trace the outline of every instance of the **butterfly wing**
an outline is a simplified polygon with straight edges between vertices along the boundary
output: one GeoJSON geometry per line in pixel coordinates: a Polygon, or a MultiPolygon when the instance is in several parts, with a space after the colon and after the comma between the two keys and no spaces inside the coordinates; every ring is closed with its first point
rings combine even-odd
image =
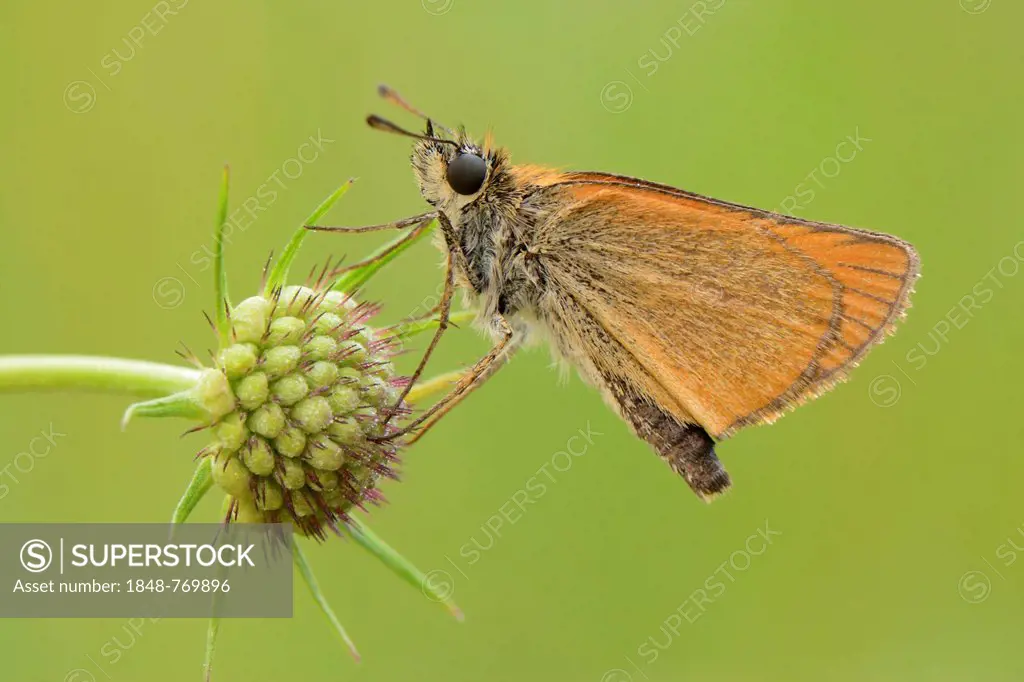
{"type": "MultiPolygon", "coordinates": [[[[543,191],[559,193],[567,206],[540,227],[534,248],[546,266],[551,285],[617,346],[625,350],[637,366],[624,378],[682,422],[698,424],[716,438],[724,438],[743,426],[771,421],[786,410],[829,389],[883,337],[904,312],[920,263],[911,245],[883,234],[794,218],[716,200],[640,180],[596,173],[565,174],[543,191]]],[[[564,332],[581,334],[580,321],[564,310],[564,332]]],[[[584,367],[594,361],[592,352],[588,358],[573,358],[584,367]]],[[[606,379],[618,371],[614,368],[597,369],[606,379]]]]}

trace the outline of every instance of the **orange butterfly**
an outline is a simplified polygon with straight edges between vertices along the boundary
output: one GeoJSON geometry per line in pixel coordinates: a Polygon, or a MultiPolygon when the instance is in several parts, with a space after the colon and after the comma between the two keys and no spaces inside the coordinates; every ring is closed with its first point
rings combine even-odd
{"type": "Polygon", "coordinates": [[[417,138],[411,161],[422,195],[435,210],[390,224],[363,228],[314,228],[335,231],[405,228],[438,219],[448,264],[439,328],[414,376],[418,377],[445,327],[455,284],[465,288],[496,341],[495,348],[468,371],[450,394],[392,438],[416,430],[415,438],[499,368],[528,335],[546,335],[559,356],[576,366],[583,378],[600,389],[609,405],[705,500],[727,489],[731,480],[714,452],[714,444],[744,426],[772,421],[787,410],[828,390],[874,346],[903,314],[920,267],[912,246],[889,235],[795,218],[716,200],[644,180],[593,172],[565,172],[512,164],[505,150],[444,128],[438,134],[431,120],[382,85],[382,96],[427,120],[425,135],[415,134],[373,115],[367,120],[372,127],[417,138]]]}

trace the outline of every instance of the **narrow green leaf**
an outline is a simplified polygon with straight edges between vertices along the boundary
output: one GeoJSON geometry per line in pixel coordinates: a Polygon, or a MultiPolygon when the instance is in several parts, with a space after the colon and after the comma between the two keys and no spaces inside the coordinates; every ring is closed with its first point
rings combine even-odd
{"type": "Polygon", "coordinates": [[[281,256],[274,265],[267,279],[264,295],[268,296],[277,288],[285,284],[289,270],[304,240],[310,231],[304,228],[308,225],[315,225],[348,190],[356,179],[352,178],[343,184],[321,203],[317,208],[294,233],[281,256]]]}
{"type": "Polygon", "coordinates": [[[413,233],[407,233],[378,249],[361,266],[346,272],[334,283],[333,289],[348,292],[354,291],[371,279],[377,272],[403,252],[430,234],[436,226],[437,221],[431,221],[427,226],[414,228],[413,233]]]}
{"type": "Polygon", "coordinates": [[[171,522],[176,525],[185,522],[199,502],[203,498],[213,485],[212,470],[212,458],[204,457],[199,462],[186,489],[174,511],[171,522]]]}
{"type": "MultiPolygon", "coordinates": [[[[395,336],[401,339],[405,339],[427,331],[433,330],[438,327],[440,320],[439,312],[432,317],[418,319],[396,325],[393,329],[395,336]]],[[[449,318],[450,322],[453,326],[457,326],[471,322],[476,316],[476,312],[471,310],[462,310],[450,314],[449,318]]]]}
{"type": "MultiPolygon", "coordinates": [[[[216,643],[220,627],[220,619],[217,614],[221,592],[214,592],[211,601],[211,616],[209,620],[204,654],[203,667],[204,678],[205,682],[210,682],[212,678],[212,669],[216,643]]],[[[231,496],[225,495],[222,505],[222,518],[226,518],[228,513],[231,508],[232,500],[231,496]]],[[[223,579],[227,569],[219,564],[216,574],[219,579],[223,579]]]]}
{"type": "Polygon", "coordinates": [[[446,373],[421,382],[415,385],[409,392],[406,398],[408,402],[415,404],[433,395],[447,390],[458,381],[466,375],[466,370],[459,370],[446,373]]]}
{"type": "Polygon", "coordinates": [[[423,573],[380,538],[370,528],[354,517],[344,528],[357,543],[376,557],[397,575],[411,585],[420,590],[431,600],[443,604],[458,621],[462,621],[464,617],[463,613],[450,597],[423,573]]]}
{"type": "Polygon", "coordinates": [[[225,165],[223,171],[219,199],[217,221],[215,229],[214,248],[215,320],[220,346],[224,347],[228,344],[230,337],[230,328],[228,316],[229,299],[228,295],[224,253],[224,233],[228,212],[229,174],[229,167],[225,165]]]}
{"type": "Polygon", "coordinates": [[[132,404],[125,410],[121,422],[122,431],[126,429],[131,419],[137,416],[146,417],[180,417],[192,419],[201,419],[209,416],[208,412],[196,402],[194,391],[190,389],[159,398],[132,404]]]}
{"type": "Polygon", "coordinates": [[[210,682],[212,679],[212,668],[216,642],[220,626],[220,619],[214,616],[209,619],[205,647],[203,665],[204,682],[210,682]]]}
{"type": "Polygon", "coordinates": [[[356,661],[360,661],[360,656],[353,642],[330,606],[315,577],[296,538],[293,542],[293,558],[296,565],[313,598],[345,644],[356,661]]]}

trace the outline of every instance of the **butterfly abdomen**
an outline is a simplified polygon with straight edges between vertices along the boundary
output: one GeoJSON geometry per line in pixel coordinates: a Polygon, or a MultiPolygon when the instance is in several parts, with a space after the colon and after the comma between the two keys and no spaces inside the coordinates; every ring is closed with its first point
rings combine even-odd
{"type": "Polygon", "coordinates": [[[727,490],[731,483],[729,476],[714,450],[715,442],[704,428],[696,424],[683,423],[648,399],[632,390],[625,384],[614,382],[610,392],[618,404],[622,416],[626,419],[637,435],[649,443],[666,463],[678,474],[683,477],[694,492],[702,499],[706,501],[727,490]]]}

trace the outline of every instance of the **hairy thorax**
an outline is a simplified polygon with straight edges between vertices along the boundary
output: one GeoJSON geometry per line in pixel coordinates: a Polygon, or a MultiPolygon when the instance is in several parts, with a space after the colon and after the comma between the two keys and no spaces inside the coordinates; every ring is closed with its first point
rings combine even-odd
{"type": "Polygon", "coordinates": [[[492,201],[478,201],[464,206],[449,216],[459,240],[459,245],[465,257],[463,272],[458,272],[460,282],[468,291],[484,323],[499,315],[511,322],[518,332],[525,334],[535,327],[541,301],[547,290],[547,272],[544,255],[537,248],[538,236],[547,220],[551,218],[555,203],[548,188],[531,188],[520,196],[490,197],[492,201]]]}

